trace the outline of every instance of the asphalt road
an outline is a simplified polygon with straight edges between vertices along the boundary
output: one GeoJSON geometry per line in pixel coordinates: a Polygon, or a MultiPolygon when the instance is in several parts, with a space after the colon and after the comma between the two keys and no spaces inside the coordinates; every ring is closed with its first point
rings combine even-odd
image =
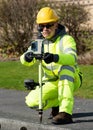
{"type": "Polygon", "coordinates": [[[93,130],[93,99],[79,99],[75,98],[75,103],[73,113],[73,119],[74,123],[65,125],[54,125],[50,122],[52,121],[48,119],[48,117],[50,113],[51,109],[48,110],[43,112],[43,119],[42,124],[40,124],[40,120],[39,116],[38,111],[33,110],[29,108],[25,105],[25,96],[26,96],[28,92],[17,91],[13,90],[8,90],[0,89],[0,130],[58,130],[93,130]]]}

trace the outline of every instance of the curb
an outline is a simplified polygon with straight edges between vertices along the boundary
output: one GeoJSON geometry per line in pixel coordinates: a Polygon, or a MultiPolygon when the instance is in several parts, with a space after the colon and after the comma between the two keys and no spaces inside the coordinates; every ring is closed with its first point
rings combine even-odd
{"type": "Polygon", "coordinates": [[[7,119],[5,118],[0,118],[0,130],[58,130],[56,129],[61,130],[72,130],[67,128],[62,128],[54,126],[43,124],[39,124],[35,123],[37,124],[33,123],[30,123],[18,120],[7,119]]]}

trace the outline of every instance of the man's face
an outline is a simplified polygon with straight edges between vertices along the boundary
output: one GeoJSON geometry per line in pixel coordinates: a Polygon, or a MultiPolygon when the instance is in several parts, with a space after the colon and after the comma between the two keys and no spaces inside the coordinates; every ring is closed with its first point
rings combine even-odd
{"type": "Polygon", "coordinates": [[[52,38],[55,34],[55,32],[57,28],[57,23],[46,23],[42,24],[39,24],[39,26],[41,30],[41,32],[44,38],[48,39],[52,38]]]}

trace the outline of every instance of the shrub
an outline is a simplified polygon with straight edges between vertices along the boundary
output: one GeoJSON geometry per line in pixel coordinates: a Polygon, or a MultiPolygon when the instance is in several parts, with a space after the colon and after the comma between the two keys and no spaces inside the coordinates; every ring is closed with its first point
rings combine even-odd
{"type": "Polygon", "coordinates": [[[41,2],[37,0],[3,0],[0,4],[0,46],[5,49],[2,51],[8,54],[12,53],[15,54],[15,53],[19,55],[20,54],[24,52],[26,50],[30,40],[32,40],[34,24],[35,24],[35,20],[38,6],[38,2],[41,2]]]}

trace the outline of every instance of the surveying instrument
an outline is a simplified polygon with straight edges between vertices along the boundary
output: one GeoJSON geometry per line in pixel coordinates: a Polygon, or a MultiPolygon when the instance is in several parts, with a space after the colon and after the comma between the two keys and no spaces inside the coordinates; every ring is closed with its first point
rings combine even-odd
{"type": "Polygon", "coordinates": [[[39,75],[38,80],[39,82],[38,83],[34,82],[35,81],[31,79],[30,81],[29,79],[24,81],[25,86],[28,90],[32,90],[36,88],[37,85],[39,85],[39,110],[38,108],[39,113],[40,123],[42,123],[42,117],[43,111],[42,96],[42,60],[44,52],[43,41],[45,40],[41,39],[38,39],[33,42],[31,42],[31,50],[35,58],[39,61],[39,65],[38,69],[39,75]]]}

